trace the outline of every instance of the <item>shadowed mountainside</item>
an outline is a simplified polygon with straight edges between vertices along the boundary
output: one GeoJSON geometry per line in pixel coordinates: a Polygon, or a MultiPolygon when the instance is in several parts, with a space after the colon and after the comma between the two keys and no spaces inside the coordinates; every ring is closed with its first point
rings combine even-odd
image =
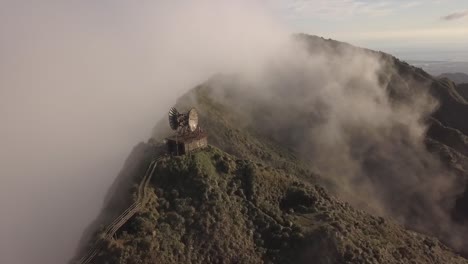
{"type": "Polygon", "coordinates": [[[465,83],[457,85],[457,91],[464,99],[468,101],[468,83],[465,83]]]}

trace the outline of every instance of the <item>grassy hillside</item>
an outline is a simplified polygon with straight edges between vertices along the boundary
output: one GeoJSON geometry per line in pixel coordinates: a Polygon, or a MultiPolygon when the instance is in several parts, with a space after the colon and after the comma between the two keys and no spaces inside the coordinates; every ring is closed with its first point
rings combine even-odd
{"type": "Polygon", "coordinates": [[[131,220],[108,244],[108,248],[97,257],[94,263],[468,263],[467,261],[457,256],[437,240],[406,230],[394,223],[354,209],[349,205],[333,198],[321,187],[307,183],[283,171],[250,161],[238,159],[215,148],[211,147],[192,155],[175,158],[167,158],[160,162],[151,183],[152,198],[145,210],[131,220]]]}

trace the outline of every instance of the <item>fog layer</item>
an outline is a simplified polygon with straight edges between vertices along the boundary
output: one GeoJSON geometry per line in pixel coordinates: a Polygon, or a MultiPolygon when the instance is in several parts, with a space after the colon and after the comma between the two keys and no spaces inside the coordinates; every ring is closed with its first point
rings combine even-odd
{"type": "Polygon", "coordinates": [[[220,79],[214,82],[214,86],[229,87],[229,93],[217,92],[217,98],[225,104],[229,104],[248,120],[247,124],[274,138],[279,142],[298,151],[301,156],[317,169],[334,193],[356,207],[378,215],[392,218],[412,229],[436,236],[459,250],[468,248],[463,238],[467,233],[466,227],[456,224],[450,217],[456,199],[463,191],[463,181],[443,166],[438,157],[428,152],[424,142],[428,118],[437,108],[439,102],[429,94],[429,83],[416,82],[409,77],[402,77],[396,70],[390,57],[314,37],[298,37],[283,49],[279,50],[262,72],[254,78],[244,78],[241,85],[220,79]],[[239,92],[237,98],[232,91],[236,86],[239,92]]]}
{"type": "Polygon", "coordinates": [[[285,35],[280,27],[263,12],[260,6],[248,1],[140,1],[31,1],[5,0],[0,2],[0,199],[2,214],[0,221],[0,263],[17,264],[63,264],[72,257],[82,232],[100,211],[104,195],[121,168],[125,159],[135,144],[148,138],[156,121],[164,116],[177,97],[218,71],[242,71],[254,72],[259,63],[285,35]]]}

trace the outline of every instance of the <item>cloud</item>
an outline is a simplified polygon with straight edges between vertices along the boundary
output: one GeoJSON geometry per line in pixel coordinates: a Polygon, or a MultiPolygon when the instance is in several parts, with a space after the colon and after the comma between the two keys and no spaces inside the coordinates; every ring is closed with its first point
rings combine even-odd
{"type": "Polygon", "coordinates": [[[359,14],[365,14],[375,16],[386,14],[392,10],[390,6],[387,2],[380,1],[369,3],[358,1],[351,0],[335,1],[327,1],[321,0],[317,1],[303,0],[296,0],[291,2],[288,8],[292,11],[298,14],[309,15],[314,15],[322,17],[335,18],[339,18],[345,16],[351,16],[359,14]]]}
{"type": "Polygon", "coordinates": [[[468,28],[462,27],[451,27],[453,28],[446,27],[441,28],[421,28],[411,29],[391,30],[375,31],[365,32],[361,32],[359,36],[366,39],[397,39],[401,40],[414,39],[432,39],[436,38],[445,37],[457,38],[461,36],[466,36],[468,33],[468,28]]]}
{"type": "Polygon", "coordinates": [[[407,9],[422,5],[423,4],[419,1],[411,1],[413,2],[409,2],[402,5],[401,7],[407,9]]]}
{"type": "Polygon", "coordinates": [[[76,1],[68,2],[3,0],[0,5],[0,118],[0,208],[3,213],[0,219],[0,262],[11,264],[35,263],[40,264],[62,264],[72,257],[83,231],[99,212],[107,190],[117,175],[132,147],[139,142],[147,140],[156,121],[165,116],[167,110],[179,96],[218,71],[227,72],[239,70],[254,71],[250,66],[281,41],[282,29],[261,8],[249,1],[210,0],[198,1],[143,1],[138,3],[129,1],[76,1]]]}
{"type": "Polygon", "coordinates": [[[393,29],[376,31],[372,30],[355,30],[328,32],[327,35],[334,39],[344,39],[355,44],[373,43],[380,49],[387,46],[391,41],[394,47],[398,43],[403,46],[411,43],[411,45],[417,45],[418,48],[427,47],[427,43],[431,43],[432,47],[439,45],[454,47],[458,45],[462,45],[468,41],[468,27],[457,26],[455,27],[419,28],[407,28],[403,29],[397,28],[393,29]]]}
{"type": "Polygon", "coordinates": [[[468,10],[464,10],[466,11],[456,12],[452,13],[442,17],[440,18],[443,20],[449,21],[454,20],[460,19],[468,16],[468,10]]]}
{"type": "Polygon", "coordinates": [[[387,1],[380,0],[376,1],[343,0],[330,1],[324,0],[301,0],[283,1],[269,0],[273,5],[282,6],[286,13],[289,13],[289,18],[298,19],[313,17],[311,16],[330,19],[340,19],[346,17],[362,15],[371,17],[384,16],[399,10],[412,8],[423,4],[419,1],[413,1],[405,3],[404,2],[394,3],[387,1]]]}
{"type": "MultiPolygon", "coordinates": [[[[219,100],[239,112],[241,116],[250,118],[250,126],[298,152],[299,156],[312,164],[324,178],[331,182],[336,195],[355,206],[383,216],[388,216],[411,228],[434,235],[453,246],[461,246],[458,241],[467,234],[465,229],[456,225],[450,218],[449,207],[444,201],[451,201],[462,191],[456,183],[456,177],[445,170],[437,157],[428,152],[424,144],[426,127],[424,121],[437,107],[437,102],[427,92],[428,86],[394,72],[392,63],[381,59],[379,55],[370,53],[347,46],[332,47],[324,41],[317,40],[305,46],[292,44],[277,52],[271,63],[266,66],[262,75],[239,86],[238,96],[233,96],[236,83],[228,85],[229,93],[219,95],[219,100]]],[[[213,91],[218,91],[223,87],[213,85],[213,91]]]]}

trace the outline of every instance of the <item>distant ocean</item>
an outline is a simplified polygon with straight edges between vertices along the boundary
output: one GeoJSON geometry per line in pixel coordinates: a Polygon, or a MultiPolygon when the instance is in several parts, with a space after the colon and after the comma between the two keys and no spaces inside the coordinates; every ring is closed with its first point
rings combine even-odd
{"type": "Polygon", "coordinates": [[[414,51],[409,50],[405,51],[390,51],[390,53],[400,59],[409,63],[410,64],[423,69],[429,73],[433,75],[439,75],[443,73],[451,73],[460,72],[468,74],[468,50],[464,51],[439,51],[435,50],[419,51],[414,51]]]}
{"type": "Polygon", "coordinates": [[[455,62],[468,62],[468,50],[464,51],[439,51],[435,50],[415,51],[407,50],[409,51],[397,51],[392,52],[393,55],[402,59],[407,59],[415,61],[446,61],[446,62],[450,61],[455,62]]]}

